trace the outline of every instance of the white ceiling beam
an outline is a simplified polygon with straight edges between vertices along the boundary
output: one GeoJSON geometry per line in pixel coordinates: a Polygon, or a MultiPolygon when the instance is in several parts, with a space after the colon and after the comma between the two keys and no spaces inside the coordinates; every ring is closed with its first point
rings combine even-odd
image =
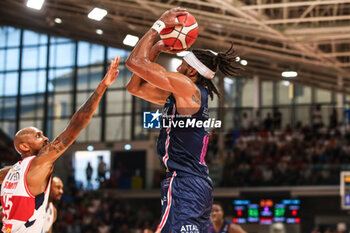
{"type": "Polygon", "coordinates": [[[335,16],[317,17],[297,18],[281,19],[266,20],[264,21],[263,22],[268,25],[285,24],[292,23],[313,22],[335,21],[346,20],[350,20],[350,15],[341,15],[339,16],[335,16]]]}
{"type": "Polygon", "coordinates": [[[311,1],[291,2],[287,2],[279,3],[267,4],[255,5],[251,5],[239,6],[238,8],[242,10],[248,10],[267,9],[281,8],[288,7],[293,7],[308,6],[312,5],[316,6],[318,5],[322,5],[339,4],[350,3],[350,0],[328,0],[324,1],[311,1]]]}

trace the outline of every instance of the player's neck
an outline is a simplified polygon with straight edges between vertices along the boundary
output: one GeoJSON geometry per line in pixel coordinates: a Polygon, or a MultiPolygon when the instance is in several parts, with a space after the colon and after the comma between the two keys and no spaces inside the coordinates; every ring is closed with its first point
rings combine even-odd
{"type": "Polygon", "coordinates": [[[224,221],[223,219],[216,221],[213,223],[215,231],[218,232],[219,232],[223,225],[224,221]]]}

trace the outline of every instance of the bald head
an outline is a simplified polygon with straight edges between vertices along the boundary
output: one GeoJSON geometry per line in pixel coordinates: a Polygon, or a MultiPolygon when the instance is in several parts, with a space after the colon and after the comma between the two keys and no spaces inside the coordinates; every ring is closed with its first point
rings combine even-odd
{"type": "Polygon", "coordinates": [[[15,148],[20,155],[24,158],[28,156],[37,155],[40,150],[48,141],[48,139],[44,136],[43,135],[42,131],[34,127],[27,127],[17,132],[14,138],[14,144],[15,148]]]}

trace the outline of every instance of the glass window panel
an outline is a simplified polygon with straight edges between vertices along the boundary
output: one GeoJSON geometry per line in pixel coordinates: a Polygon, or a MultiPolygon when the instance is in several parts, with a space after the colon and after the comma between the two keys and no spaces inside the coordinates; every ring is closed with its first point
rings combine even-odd
{"type": "Polygon", "coordinates": [[[75,44],[71,43],[67,43],[69,44],[63,44],[51,45],[50,48],[50,66],[52,67],[56,67],[73,66],[74,64],[75,44]]]}
{"type": "MultiPolygon", "coordinates": [[[[137,140],[144,140],[148,139],[148,136],[150,132],[148,129],[144,129],[143,126],[143,114],[141,113],[134,115],[135,119],[134,132],[136,141],[137,140]]],[[[132,117],[131,115],[127,115],[126,117],[131,119],[132,117]]],[[[160,133],[156,131],[155,131],[154,133],[160,133]]],[[[159,135],[155,135],[155,137],[157,136],[159,135]]],[[[130,131],[132,130],[130,129],[129,129],[130,131]]],[[[130,127],[131,129],[131,126],[130,127]]],[[[152,132],[153,134],[153,131],[152,132]]]]}
{"type": "Polygon", "coordinates": [[[7,32],[7,27],[1,26],[0,29],[0,47],[4,47],[6,46],[7,32]]]}
{"type": "Polygon", "coordinates": [[[48,42],[48,35],[44,34],[40,34],[39,41],[40,44],[47,44],[48,42]]]}
{"type": "Polygon", "coordinates": [[[0,119],[3,119],[4,108],[4,104],[3,106],[4,102],[4,98],[0,98],[0,119]]]}
{"type": "Polygon", "coordinates": [[[22,129],[26,127],[30,127],[32,126],[37,128],[41,130],[43,129],[43,125],[41,120],[22,120],[21,119],[19,128],[22,129]]]}
{"type": "Polygon", "coordinates": [[[52,43],[50,44],[58,43],[71,42],[71,39],[67,38],[57,37],[51,37],[50,42],[52,43]]]}
{"type": "Polygon", "coordinates": [[[131,117],[131,115],[127,116],[107,117],[106,122],[106,140],[109,141],[115,141],[130,140],[131,117]]]}
{"type": "Polygon", "coordinates": [[[289,95],[289,90],[290,86],[283,85],[283,82],[278,82],[276,83],[277,87],[277,103],[280,104],[289,104],[291,103],[291,99],[289,95]]]}
{"type": "Polygon", "coordinates": [[[4,119],[8,119],[12,120],[15,119],[16,115],[16,106],[17,102],[16,97],[8,97],[10,98],[5,98],[4,103],[4,119]]]}
{"type": "Polygon", "coordinates": [[[45,92],[46,78],[46,71],[24,71],[23,73],[22,71],[21,86],[21,94],[28,94],[41,93],[45,92]]]}
{"type": "Polygon", "coordinates": [[[12,95],[17,95],[18,91],[18,73],[16,72],[12,72],[10,73],[6,73],[5,76],[5,95],[9,96],[12,95]]]}
{"type": "Polygon", "coordinates": [[[62,117],[71,116],[72,112],[72,94],[55,94],[53,98],[53,104],[51,101],[50,106],[51,106],[48,113],[51,118],[51,116],[58,117],[62,117]]]}
{"type": "Polygon", "coordinates": [[[49,71],[49,88],[48,86],[49,91],[59,92],[62,91],[68,91],[73,89],[73,77],[74,73],[72,68],[68,68],[66,69],[53,69],[49,71]]]}
{"type": "Polygon", "coordinates": [[[78,45],[78,66],[84,66],[89,64],[89,62],[90,48],[89,50],[90,43],[86,42],[79,42],[78,45]]]}
{"type": "Polygon", "coordinates": [[[21,118],[27,118],[31,117],[42,118],[44,117],[44,95],[31,95],[29,96],[22,96],[21,99],[21,103],[20,110],[21,118]]]}
{"type": "Polygon", "coordinates": [[[249,107],[253,106],[253,90],[254,88],[253,79],[248,79],[244,85],[242,91],[242,107],[249,107]]]}
{"type": "Polygon", "coordinates": [[[310,117],[312,116],[312,112],[310,108],[310,106],[296,106],[295,109],[296,115],[296,119],[295,123],[300,122],[302,122],[303,125],[310,125],[310,117]]]}
{"type": "Polygon", "coordinates": [[[93,44],[86,42],[79,42],[78,47],[78,66],[84,66],[94,64],[102,64],[104,60],[104,46],[93,44]]]}
{"type": "Polygon", "coordinates": [[[261,90],[262,102],[262,106],[272,106],[273,104],[273,81],[262,81],[261,84],[261,90]]]}
{"type": "Polygon", "coordinates": [[[43,68],[47,66],[47,46],[40,46],[39,49],[38,59],[38,63],[40,68],[43,68]]]}
{"type": "Polygon", "coordinates": [[[23,44],[24,46],[29,45],[36,45],[40,43],[40,34],[37,33],[32,31],[25,30],[23,36],[23,44]]]}
{"type": "Polygon", "coordinates": [[[305,86],[295,85],[294,88],[294,92],[295,102],[298,103],[311,103],[312,94],[311,89],[310,87],[305,86]]]}
{"type": "Polygon", "coordinates": [[[77,139],[78,142],[96,142],[100,141],[101,129],[101,118],[99,117],[93,117],[87,127],[84,129],[82,131],[79,135],[77,139]]]}
{"type": "Polygon", "coordinates": [[[7,46],[19,46],[20,44],[20,29],[17,29],[10,27],[7,28],[8,35],[7,40],[7,46]]]}
{"type": "Polygon", "coordinates": [[[315,92],[316,90],[316,102],[319,103],[330,103],[332,98],[331,92],[329,91],[324,90],[320,89],[316,89],[315,92]]]}
{"type": "Polygon", "coordinates": [[[68,120],[68,118],[66,119],[54,119],[53,128],[53,133],[51,137],[51,138],[55,138],[56,137],[61,133],[62,133],[67,126],[70,120],[70,117],[68,120]]]}
{"type": "Polygon", "coordinates": [[[15,126],[15,122],[12,120],[8,120],[10,121],[4,121],[2,125],[3,126],[2,129],[6,134],[12,138],[13,138],[16,132],[14,131],[16,130],[15,126]]]}
{"type": "MultiPolygon", "coordinates": [[[[235,106],[235,100],[237,85],[237,80],[233,78],[224,77],[224,83],[225,101],[225,107],[231,107],[235,106]]],[[[215,93],[214,96],[216,96],[215,93]]],[[[209,98],[210,100],[210,97],[209,98]]]]}
{"type": "Polygon", "coordinates": [[[90,59],[89,63],[92,64],[103,64],[104,58],[104,46],[95,44],[91,44],[90,49],[90,59]]]}
{"type": "Polygon", "coordinates": [[[109,60],[114,59],[115,56],[120,56],[121,58],[121,60],[125,60],[129,55],[132,52],[127,50],[115,48],[109,47],[107,50],[107,59],[109,60]]]}
{"type": "Polygon", "coordinates": [[[5,53],[6,55],[5,49],[0,49],[0,71],[4,71],[5,67],[5,53]]]}
{"type": "Polygon", "coordinates": [[[25,69],[42,68],[46,66],[46,57],[47,51],[46,46],[42,46],[40,47],[35,47],[23,48],[22,64],[22,68],[25,69]]]}
{"type": "Polygon", "coordinates": [[[77,89],[80,90],[94,90],[102,79],[104,75],[103,74],[103,67],[101,66],[97,66],[99,67],[91,67],[79,68],[78,71],[78,76],[77,80],[78,84],[77,89]]]}
{"type": "Polygon", "coordinates": [[[108,91],[107,94],[107,106],[106,113],[109,114],[123,113],[128,112],[128,113],[131,112],[131,108],[132,104],[131,105],[132,100],[132,96],[128,93],[125,92],[127,91],[120,90],[118,91],[108,91]]]}
{"type": "Polygon", "coordinates": [[[28,48],[23,48],[22,64],[22,68],[24,69],[37,68],[38,47],[30,47],[28,48]]]}
{"type": "Polygon", "coordinates": [[[5,93],[5,74],[0,74],[0,96],[3,96],[5,93]]]}
{"type": "Polygon", "coordinates": [[[19,61],[19,49],[17,48],[13,48],[15,49],[8,49],[6,52],[6,61],[5,59],[6,65],[6,70],[14,70],[18,69],[19,61]]]}

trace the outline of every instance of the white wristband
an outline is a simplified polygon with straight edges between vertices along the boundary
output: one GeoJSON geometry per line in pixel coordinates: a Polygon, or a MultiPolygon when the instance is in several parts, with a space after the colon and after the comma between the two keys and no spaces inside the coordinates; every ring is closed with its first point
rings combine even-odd
{"type": "Polygon", "coordinates": [[[158,20],[153,24],[152,29],[156,30],[158,33],[158,34],[166,27],[164,22],[160,20],[158,20]]]}

